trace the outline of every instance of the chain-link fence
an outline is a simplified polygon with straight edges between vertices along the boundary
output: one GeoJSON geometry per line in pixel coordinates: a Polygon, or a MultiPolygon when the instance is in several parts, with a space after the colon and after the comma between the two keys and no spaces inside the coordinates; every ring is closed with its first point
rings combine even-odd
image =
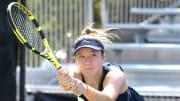
{"type": "MultiPolygon", "coordinates": [[[[44,31],[47,38],[50,43],[50,45],[53,49],[55,51],[62,49],[64,52],[71,56],[72,54],[70,49],[72,48],[72,44],[75,38],[79,35],[81,30],[90,23],[92,23],[93,17],[93,10],[92,5],[93,1],[91,0],[27,0],[26,3],[27,6],[30,10],[36,17],[44,31]]],[[[34,67],[38,66],[41,64],[42,58],[31,53],[32,52],[27,51],[26,54],[26,62],[27,66],[34,67]]],[[[72,61],[70,57],[68,61],[72,61]]]]}

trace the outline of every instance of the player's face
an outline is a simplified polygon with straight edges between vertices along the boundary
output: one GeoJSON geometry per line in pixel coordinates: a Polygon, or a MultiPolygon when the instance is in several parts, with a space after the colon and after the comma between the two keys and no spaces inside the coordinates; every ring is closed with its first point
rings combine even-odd
{"type": "Polygon", "coordinates": [[[96,75],[97,72],[98,74],[98,70],[102,70],[102,67],[105,60],[105,56],[100,52],[102,51],[98,51],[90,48],[81,48],[76,52],[75,57],[76,63],[82,73],[85,74],[92,75],[96,75]]]}

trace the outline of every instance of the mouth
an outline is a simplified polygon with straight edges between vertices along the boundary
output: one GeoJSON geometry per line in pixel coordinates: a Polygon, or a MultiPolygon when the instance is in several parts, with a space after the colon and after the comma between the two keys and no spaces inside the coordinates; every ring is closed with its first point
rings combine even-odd
{"type": "Polygon", "coordinates": [[[94,69],[92,67],[88,67],[84,69],[87,71],[92,71],[94,69]]]}

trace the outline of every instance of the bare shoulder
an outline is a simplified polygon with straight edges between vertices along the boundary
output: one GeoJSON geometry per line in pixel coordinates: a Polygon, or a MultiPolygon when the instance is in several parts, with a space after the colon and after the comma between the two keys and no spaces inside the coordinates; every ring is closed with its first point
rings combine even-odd
{"type": "Polygon", "coordinates": [[[126,77],[125,78],[125,73],[121,70],[118,68],[111,68],[111,69],[110,73],[109,71],[106,77],[108,78],[115,79],[119,79],[117,80],[121,79],[125,79],[126,77]]]}
{"type": "Polygon", "coordinates": [[[122,93],[126,91],[127,89],[127,85],[125,73],[119,68],[118,67],[116,68],[109,68],[111,69],[107,74],[104,81],[104,87],[106,87],[110,85],[112,85],[116,92],[122,93]]]}
{"type": "Polygon", "coordinates": [[[109,68],[110,70],[107,75],[107,77],[115,77],[113,76],[118,77],[121,76],[119,77],[124,76],[125,76],[125,72],[124,74],[123,70],[121,66],[117,64],[108,63],[104,65],[107,65],[105,67],[109,68]]]}

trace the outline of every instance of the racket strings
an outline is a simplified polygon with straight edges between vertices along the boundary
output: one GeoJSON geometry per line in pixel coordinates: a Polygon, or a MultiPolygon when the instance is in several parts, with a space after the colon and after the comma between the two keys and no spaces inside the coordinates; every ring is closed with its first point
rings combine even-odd
{"type": "Polygon", "coordinates": [[[38,31],[37,32],[37,28],[33,23],[28,17],[26,13],[24,12],[26,11],[22,12],[24,11],[20,9],[20,11],[17,7],[13,7],[15,8],[12,8],[12,17],[14,21],[14,23],[17,27],[17,28],[25,39],[30,46],[36,50],[40,52],[44,51],[45,49],[44,45],[42,43],[42,39],[38,31]]]}

